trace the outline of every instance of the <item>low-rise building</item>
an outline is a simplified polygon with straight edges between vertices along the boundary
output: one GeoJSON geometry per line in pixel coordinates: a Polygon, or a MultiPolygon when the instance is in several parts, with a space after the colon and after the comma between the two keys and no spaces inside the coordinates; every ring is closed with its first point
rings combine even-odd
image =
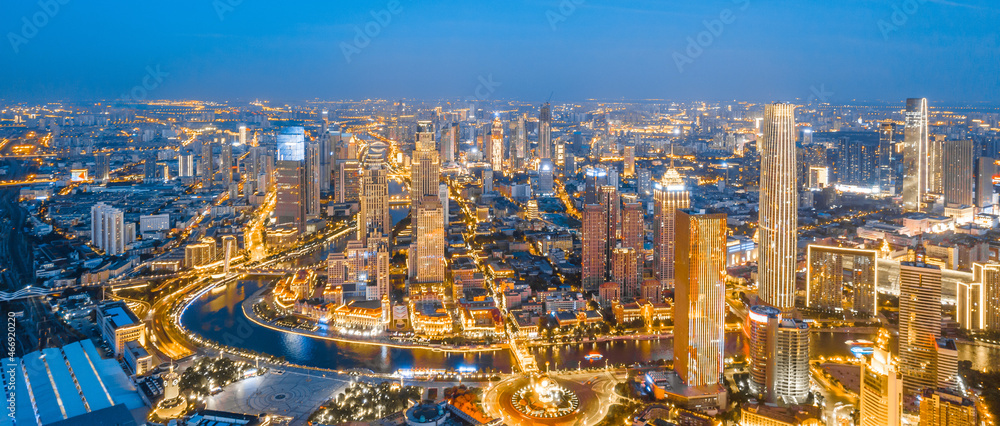
{"type": "Polygon", "coordinates": [[[122,356],[126,348],[126,343],[130,341],[138,341],[140,345],[145,345],[146,341],[145,331],[145,325],[128,307],[124,301],[115,301],[102,304],[97,310],[97,322],[101,330],[103,338],[112,348],[116,357],[122,356]]]}

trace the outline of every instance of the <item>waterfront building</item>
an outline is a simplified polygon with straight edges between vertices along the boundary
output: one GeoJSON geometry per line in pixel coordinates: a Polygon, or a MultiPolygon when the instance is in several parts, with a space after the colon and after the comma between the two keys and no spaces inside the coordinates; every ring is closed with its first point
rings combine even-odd
{"type": "Polygon", "coordinates": [[[937,384],[937,348],[936,341],[941,335],[941,271],[940,267],[919,262],[900,262],[899,344],[900,370],[903,377],[904,391],[907,396],[916,396],[925,389],[934,389],[937,384]]]}
{"type": "Polygon", "coordinates": [[[808,326],[804,322],[782,317],[782,312],[774,307],[763,305],[753,305],[750,309],[747,319],[749,353],[750,387],[764,402],[790,404],[802,403],[808,398],[809,390],[809,333],[808,326]]]}
{"type": "Polygon", "coordinates": [[[676,250],[674,319],[674,368],[687,386],[700,386],[719,385],[722,376],[725,320],[725,288],[723,280],[726,268],[726,215],[722,213],[710,213],[696,209],[679,209],[676,215],[676,250]]]}
{"type": "Polygon", "coordinates": [[[599,204],[586,204],[583,209],[583,223],[581,231],[582,237],[582,287],[586,290],[595,290],[605,281],[606,263],[607,257],[605,251],[605,245],[608,238],[607,231],[608,229],[603,206],[599,204]]]}
{"type": "Polygon", "coordinates": [[[929,389],[922,392],[919,408],[920,417],[919,426],[975,426],[979,425],[976,406],[972,400],[950,392],[939,390],[929,389]]]}

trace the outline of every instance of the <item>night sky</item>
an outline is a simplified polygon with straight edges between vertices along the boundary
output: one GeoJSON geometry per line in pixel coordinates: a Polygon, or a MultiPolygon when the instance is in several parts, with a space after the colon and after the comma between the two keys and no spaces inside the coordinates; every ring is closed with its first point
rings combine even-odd
{"type": "Polygon", "coordinates": [[[513,99],[562,102],[595,99],[747,100],[752,101],[791,100],[820,96],[832,102],[873,101],[901,102],[906,97],[926,97],[937,102],[1000,102],[1000,2],[993,0],[802,1],[789,0],[627,1],[623,0],[503,1],[271,1],[255,0],[147,1],[1,0],[0,27],[6,37],[0,48],[0,97],[8,101],[79,100],[120,97],[147,80],[146,99],[177,98],[290,101],[308,99],[416,98],[513,99]],[[355,39],[366,28],[376,36],[355,39]]]}

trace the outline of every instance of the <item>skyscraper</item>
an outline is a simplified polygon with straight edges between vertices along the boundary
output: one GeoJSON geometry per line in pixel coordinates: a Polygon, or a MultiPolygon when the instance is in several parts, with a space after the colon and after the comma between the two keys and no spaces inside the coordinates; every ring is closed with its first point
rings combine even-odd
{"type": "MultiPolygon", "coordinates": [[[[323,172],[321,143],[317,141],[308,141],[306,143],[304,172],[306,177],[303,183],[304,187],[304,194],[305,214],[307,219],[313,219],[321,217],[321,186],[324,179],[323,172]]],[[[326,176],[324,180],[329,181],[329,176],[326,176]]]]}
{"type": "Polygon", "coordinates": [[[973,330],[989,330],[993,331],[1000,330],[1000,264],[994,263],[973,263],[973,282],[958,281],[957,286],[956,318],[962,329],[973,330]]]}
{"type": "Polygon", "coordinates": [[[285,226],[297,229],[300,235],[305,232],[306,210],[306,192],[305,183],[307,179],[305,167],[305,151],[304,128],[293,126],[282,130],[277,139],[278,144],[277,159],[275,170],[275,187],[276,195],[274,213],[276,220],[275,224],[279,226],[285,226]]]}
{"type": "MultiPolygon", "coordinates": [[[[605,222],[606,235],[605,244],[605,258],[610,260],[614,249],[616,247],[620,229],[620,197],[615,187],[605,185],[600,187],[599,203],[603,206],[604,214],[603,218],[605,222]]],[[[610,275],[611,269],[611,264],[607,263],[606,275],[610,275]]]]}
{"type": "Polygon", "coordinates": [[[537,191],[539,195],[554,195],[554,165],[550,159],[544,158],[539,162],[538,169],[538,176],[537,191]]]}
{"type": "Polygon", "coordinates": [[[341,160],[338,165],[338,174],[336,186],[336,203],[354,202],[359,201],[360,191],[361,173],[359,161],[354,160],[341,160]]]}
{"type": "Polygon", "coordinates": [[[595,290],[605,281],[606,261],[605,243],[607,239],[607,223],[604,216],[604,207],[599,204],[586,204],[583,209],[582,240],[582,288],[588,291],[595,290]]]}
{"type": "Polygon", "coordinates": [[[213,182],[214,171],[212,147],[211,141],[207,139],[202,141],[202,146],[201,155],[199,161],[199,175],[201,179],[203,187],[208,187],[212,186],[213,182]]]}
{"type": "Polygon", "coordinates": [[[504,170],[503,161],[504,145],[503,125],[498,116],[496,116],[493,121],[491,132],[489,140],[489,145],[485,151],[486,156],[486,160],[492,167],[495,172],[502,174],[504,170]]]}
{"type": "Polygon", "coordinates": [[[891,122],[884,122],[879,125],[878,167],[880,192],[888,194],[895,194],[895,175],[892,164],[893,139],[895,132],[895,124],[891,122]]]}
{"type": "Polygon", "coordinates": [[[442,134],[440,146],[440,154],[441,162],[445,164],[450,164],[455,162],[455,154],[459,139],[460,131],[460,126],[458,122],[453,122],[446,126],[445,132],[442,134]]]}
{"type": "Polygon", "coordinates": [[[389,234],[392,224],[389,208],[388,179],[388,169],[386,164],[387,148],[386,144],[377,141],[368,145],[364,158],[364,163],[361,171],[360,198],[360,209],[357,228],[358,238],[363,244],[367,245],[369,237],[381,237],[389,234]]]}
{"type": "Polygon", "coordinates": [[[838,154],[835,166],[838,184],[867,188],[880,187],[878,159],[879,141],[872,132],[841,132],[849,135],[838,138],[837,142],[838,154]]]}
{"type": "Polygon", "coordinates": [[[921,211],[924,195],[927,191],[927,175],[928,169],[927,165],[928,147],[928,111],[926,98],[911,98],[906,100],[903,156],[904,164],[903,189],[903,210],[908,211],[921,211]]]}
{"type": "Polygon", "coordinates": [[[220,169],[223,187],[224,189],[228,190],[233,183],[233,155],[232,144],[224,138],[220,138],[218,141],[220,148],[220,154],[221,164],[220,169]]]}
{"type": "Polygon", "coordinates": [[[195,176],[194,163],[194,155],[189,151],[182,151],[178,156],[178,176],[181,178],[189,178],[195,176]]]}
{"type": "Polygon", "coordinates": [[[797,189],[794,105],[774,103],[765,106],[763,126],[763,138],[759,147],[761,156],[759,215],[759,264],[758,269],[759,297],[765,303],[785,311],[794,308],[796,259],[798,194],[797,189]]]}
{"type": "Polygon", "coordinates": [[[630,247],[635,249],[638,253],[644,250],[644,226],[642,204],[637,199],[635,194],[622,194],[623,202],[622,206],[621,235],[621,239],[623,247],[630,247]]]}
{"type": "Polygon", "coordinates": [[[611,271],[610,277],[618,284],[620,289],[619,293],[623,298],[631,300],[640,296],[639,287],[641,277],[636,260],[637,258],[635,249],[619,245],[612,250],[612,254],[610,259],[611,271]]]}
{"type": "Polygon", "coordinates": [[[411,214],[415,215],[420,203],[428,195],[437,196],[439,187],[441,165],[439,156],[435,146],[433,124],[429,121],[419,121],[417,125],[416,143],[411,166],[411,183],[409,191],[411,202],[411,214]]]}
{"type": "Polygon", "coordinates": [[[919,262],[900,262],[899,335],[900,370],[903,377],[904,392],[908,395],[916,395],[924,389],[933,389],[937,383],[937,368],[936,339],[940,337],[941,329],[941,272],[940,267],[919,262]]]}
{"type": "Polygon", "coordinates": [[[527,158],[527,137],[525,123],[525,117],[521,114],[517,120],[511,149],[512,153],[511,157],[515,168],[519,169],[523,167],[527,158]]]}
{"type": "Polygon", "coordinates": [[[627,145],[623,148],[624,152],[624,170],[623,172],[624,176],[630,177],[635,176],[635,146],[631,145],[627,145]]]}
{"type": "Polygon", "coordinates": [[[993,181],[993,177],[1000,173],[996,164],[996,159],[989,157],[981,157],[976,160],[977,165],[976,172],[976,206],[981,209],[985,209],[993,205],[994,186],[993,181]]]}
{"type": "Polygon", "coordinates": [[[812,309],[839,312],[845,309],[852,310],[860,315],[872,317],[876,315],[877,251],[850,248],[810,245],[807,249],[807,306],[812,309]]]}
{"type": "Polygon", "coordinates": [[[118,255],[124,253],[126,243],[127,245],[123,211],[120,210],[104,203],[100,202],[91,207],[91,235],[92,245],[102,250],[109,255],[118,255]]]}
{"type": "MultiPolygon", "coordinates": [[[[887,347],[883,347],[883,342],[879,342],[879,346],[875,348],[874,352],[861,369],[860,392],[860,426],[897,426],[901,425],[902,409],[902,381],[898,368],[897,362],[887,347]]],[[[880,336],[888,333],[882,329],[880,336]]],[[[886,341],[888,336],[884,336],[886,341]]]]}
{"type": "Polygon", "coordinates": [[[808,398],[809,388],[809,327],[804,322],[782,317],[782,312],[776,308],[764,305],[755,305],[750,307],[747,320],[749,355],[750,385],[751,391],[768,403],[802,403],[808,398]]]}
{"type": "Polygon", "coordinates": [[[109,181],[110,177],[109,153],[96,153],[95,158],[96,167],[95,174],[95,181],[101,183],[105,183],[109,181]]]}
{"type": "Polygon", "coordinates": [[[540,109],[538,124],[538,145],[537,149],[539,158],[546,159],[553,159],[554,154],[551,139],[551,107],[547,101],[540,109]]]}
{"type": "Polygon", "coordinates": [[[719,384],[723,370],[725,317],[725,291],[723,279],[726,266],[726,214],[707,213],[703,210],[693,209],[679,209],[676,214],[676,235],[674,329],[674,367],[687,386],[706,386],[719,384]]]}
{"type": "Polygon", "coordinates": [[[683,179],[671,161],[671,166],[658,184],[654,184],[654,275],[660,281],[662,288],[673,288],[674,284],[675,216],[677,210],[690,207],[690,195],[685,187],[683,179]]]}
{"type": "Polygon", "coordinates": [[[974,145],[971,139],[944,142],[942,160],[944,173],[942,175],[944,199],[947,206],[972,206],[974,202],[974,145]]]}
{"type": "Polygon", "coordinates": [[[414,238],[409,258],[411,262],[410,271],[413,282],[422,283],[430,283],[443,282],[445,278],[445,261],[444,257],[445,237],[443,217],[444,211],[437,195],[432,196],[424,196],[420,203],[413,220],[414,238]]]}
{"type": "Polygon", "coordinates": [[[449,186],[445,183],[441,183],[439,186],[438,197],[442,207],[443,215],[443,226],[447,227],[450,221],[449,218],[449,211],[450,203],[449,186]]]}

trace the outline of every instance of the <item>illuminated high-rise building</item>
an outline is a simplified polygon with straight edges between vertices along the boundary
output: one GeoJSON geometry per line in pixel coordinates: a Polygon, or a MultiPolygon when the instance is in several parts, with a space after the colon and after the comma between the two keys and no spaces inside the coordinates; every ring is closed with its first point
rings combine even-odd
{"type": "Polygon", "coordinates": [[[194,163],[194,154],[189,151],[182,151],[178,156],[178,176],[181,178],[190,178],[195,176],[194,163]]]}
{"type": "Polygon", "coordinates": [[[220,157],[221,163],[220,170],[223,188],[228,190],[233,183],[233,168],[234,164],[233,159],[233,148],[231,143],[224,138],[218,140],[220,148],[220,157]]]}
{"type": "Polygon", "coordinates": [[[623,148],[624,152],[624,169],[623,174],[627,177],[631,177],[635,176],[635,146],[631,145],[627,145],[623,148]]]}
{"type": "Polygon", "coordinates": [[[676,239],[674,315],[674,368],[687,386],[719,385],[723,371],[725,316],[725,288],[723,280],[726,268],[727,238],[726,214],[707,213],[703,210],[693,209],[679,209],[676,214],[676,239]]]}
{"type": "Polygon", "coordinates": [[[941,390],[928,389],[921,394],[919,410],[919,426],[975,426],[980,425],[976,405],[973,401],[958,394],[941,390]]]}
{"type": "Polygon", "coordinates": [[[641,253],[644,249],[644,225],[642,204],[634,194],[622,194],[623,202],[622,206],[620,238],[624,247],[630,247],[635,249],[637,253],[641,253]]]}
{"type": "MultiPolygon", "coordinates": [[[[321,183],[323,180],[323,170],[321,144],[317,141],[310,141],[306,143],[305,158],[305,166],[304,171],[306,178],[303,183],[304,187],[304,194],[305,214],[308,219],[313,219],[321,217],[321,183]]],[[[328,175],[325,180],[329,181],[328,175]]]]}
{"type": "Polygon", "coordinates": [[[445,261],[444,257],[445,241],[444,223],[443,218],[444,212],[438,196],[424,196],[420,203],[413,220],[414,240],[409,253],[411,280],[417,283],[430,283],[443,282],[445,278],[445,261]]]}
{"type": "Polygon", "coordinates": [[[794,105],[774,103],[765,106],[762,141],[759,146],[760,154],[759,247],[759,264],[758,269],[759,297],[765,303],[785,311],[793,309],[795,297],[798,193],[796,159],[794,105]]]}
{"type": "Polygon", "coordinates": [[[244,123],[239,126],[239,144],[245,146],[247,143],[247,127],[244,123]]]}
{"type": "Polygon", "coordinates": [[[411,183],[409,191],[411,202],[411,214],[415,215],[420,203],[427,195],[437,196],[439,189],[441,165],[439,155],[435,147],[433,124],[429,121],[419,121],[417,125],[416,143],[411,166],[411,183]]]}
{"type": "Polygon", "coordinates": [[[440,144],[440,158],[442,163],[447,164],[451,164],[455,162],[455,155],[459,140],[460,130],[460,126],[458,122],[453,122],[446,126],[445,130],[442,134],[440,144]]]}
{"type": "MultiPolygon", "coordinates": [[[[99,183],[107,183],[110,179],[110,157],[108,153],[104,152],[95,154],[95,181],[99,183]]],[[[191,167],[193,170],[193,159],[189,154],[189,158],[192,163],[191,167]]],[[[189,172],[188,176],[193,176],[193,174],[189,172]]]]}
{"type": "Polygon", "coordinates": [[[287,226],[298,230],[300,234],[305,231],[306,211],[306,191],[305,148],[304,131],[302,127],[292,126],[282,130],[277,139],[278,144],[277,159],[275,170],[275,187],[276,195],[274,213],[276,220],[275,224],[279,226],[287,226]]]}
{"type": "Polygon", "coordinates": [[[366,246],[370,237],[381,237],[389,234],[392,224],[389,207],[389,199],[387,155],[387,145],[377,141],[368,145],[361,170],[360,197],[360,209],[357,227],[358,239],[366,246]]]}
{"type": "MultiPolygon", "coordinates": [[[[605,185],[600,187],[599,192],[599,202],[604,209],[604,216],[606,233],[605,248],[605,255],[606,259],[611,259],[612,253],[617,244],[619,236],[620,224],[620,197],[615,187],[605,185]]],[[[607,268],[606,273],[610,274],[611,270],[611,263],[606,263],[607,268]]]]}
{"type": "Polygon", "coordinates": [[[748,362],[750,373],[750,390],[767,403],[780,403],[795,404],[804,402],[809,396],[809,329],[806,323],[788,318],[783,318],[781,310],[767,305],[755,305],[750,307],[747,319],[748,344],[749,348],[748,362]]]}
{"type": "Polygon", "coordinates": [[[928,166],[928,110],[926,98],[911,98],[906,100],[903,155],[904,165],[903,187],[902,198],[904,211],[922,211],[923,195],[927,192],[928,166]]]}
{"type": "Polygon", "coordinates": [[[538,122],[538,145],[537,149],[539,158],[546,159],[553,159],[554,155],[551,137],[551,108],[548,102],[541,107],[538,122]]]}
{"type": "Polygon", "coordinates": [[[336,192],[336,203],[354,202],[359,201],[360,191],[361,174],[360,163],[355,160],[341,160],[338,165],[337,182],[335,186],[336,192]]]}
{"type": "Polygon", "coordinates": [[[503,125],[498,116],[496,116],[493,121],[488,147],[485,148],[486,161],[491,165],[493,170],[498,173],[503,174],[504,168],[503,164],[504,160],[503,154],[504,152],[504,144],[503,125]]]}
{"type": "Polygon", "coordinates": [[[972,206],[974,202],[974,185],[975,181],[974,168],[974,144],[971,139],[944,142],[943,146],[942,167],[946,172],[942,173],[943,193],[946,206],[972,206]]]}
{"type": "Polygon", "coordinates": [[[958,281],[957,285],[956,298],[956,318],[962,329],[973,330],[988,330],[993,331],[1000,330],[1000,264],[994,263],[973,263],[973,282],[958,281]]]}
{"type": "Polygon", "coordinates": [[[690,207],[690,194],[686,188],[682,177],[674,166],[672,161],[661,181],[654,185],[654,255],[653,262],[654,275],[665,289],[673,288],[674,277],[675,233],[675,216],[677,210],[690,207]]]}
{"type": "Polygon", "coordinates": [[[863,316],[872,317],[876,315],[877,303],[876,299],[877,267],[876,262],[878,253],[876,250],[810,245],[807,249],[807,283],[806,304],[809,308],[823,311],[840,312],[846,309],[863,316]]]}
{"type": "Polygon", "coordinates": [[[448,184],[442,182],[439,186],[438,196],[443,212],[443,220],[442,222],[444,227],[447,227],[450,221],[449,219],[450,197],[448,184]]]}
{"type": "Polygon", "coordinates": [[[598,289],[605,281],[607,255],[606,257],[607,224],[604,214],[605,208],[599,204],[588,204],[583,207],[582,240],[582,289],[589,291],[598,289]]]}
{"type": "Polygon", "coordinates": [[[940,196],[944,195],[943,165],[946,139],[946,135],[938,135],[936,134],[929,137],[927,148],[927,154],[926,192],[940,196]]]}
{"type": "Polygon", "coordinates": [[[975,200],[975,205],[982,210],[991,209],[993,205],[994,191],[993,177],[1000,174],[1000,169],[998,169],[995,158],[987,157],[981,157],[976,160],[976,177],[975,200]]]}
{"type": "Polygon", "coordinates": [[[92,245],[102,250],[108,255],[118,255],[124,253],[127,240],[123,212],[119,209],[113,207],[102,202],[100,202],[91,207],[91,237],[92,245]]]}
{"type": "Polygon", "coordinates": [[[523,167],[527,158],[527,136],[525,124],[525,117],[522,115],[517,118],[515,131],[513,135],[513,140],[511,144],[511,149],[512,153],[511,158],[515,168],[519,169],[523,167]]]}
{"type": "Polygon", "coordinates": [[[212,144],[210,140],[207,139],[202,141],[202,146],[201,153],[198,164],[199,168],[199,175],[201,179],[203,187],[209,187],[213,185],[214,167],[213,162],[214,164],[212,149],[212,144]]]}
{"type": "Polygon", "coordinates": [[[619,245],[612,250],[612,254],[610,259],[611,271],[610,277],[619,285],[620,290],[619,294],[625,299],[632,300],[640,296],[640,290],[641,272],[638,267],[636,249],[629,247],[624,247],[619,245]]]}
{"type": "Polygon", "coordinates": [[[554,172],[555,167],[551,160],[544,157],[539,163],[538,168],[538,177],[537,190],[538,194],[543,196],[548,195],[554,195],[554,172]]]}
{"type": "Polygon", "coordinates": [[[936,341],[941,335],[941,270],[938,266],[917,262],[900,262],[899,280],[900,284],[899,311],[899,348],[900,370],[902,374],[905,394],[913,396],[918,394],[924,389],[934,389],[937,384],[937,349],[936,341]]]}
{"type": "Polygon", "coordinates": [[[879,140],[877,165],[878,163],[879,184],[880,192],[886,194],[894,194],[896,182],[895,177],[895,173],[892,167],[892,152],[894,148],[893,140],[895,132],[895,124],[891,122],[884,122],[879,124],[879,140]]]}
{"type": "Polygon", "coordinates": [[[898,367],[897,360],[892,355],[887,346],[888,332],[884,329],[880,331],[879,341],[870,358],[861,366],[860,393],[860,426],[900,426],[902,417],[902,380],[898,367]]]}

